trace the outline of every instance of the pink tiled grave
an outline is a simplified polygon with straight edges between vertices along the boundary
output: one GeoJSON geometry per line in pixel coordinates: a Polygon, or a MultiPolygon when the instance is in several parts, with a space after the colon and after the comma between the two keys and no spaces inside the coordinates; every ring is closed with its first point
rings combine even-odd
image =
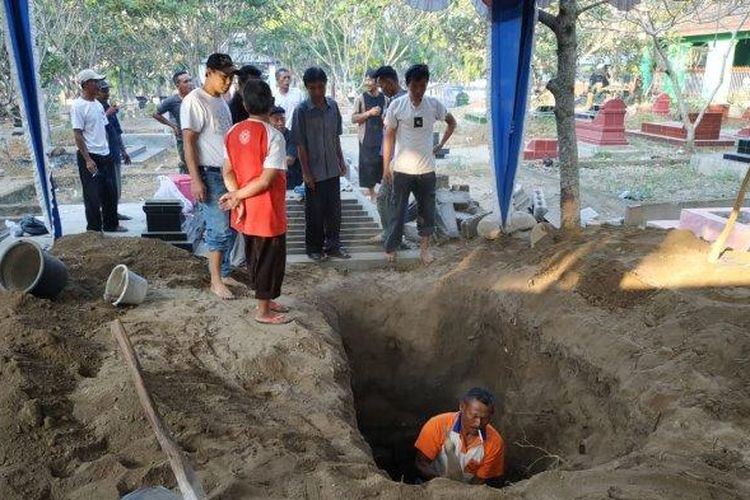
{"type": "MultiPolygon", "coordinates": [[[[704,208],[702,209],[682,209],[680,216],[679,228],[689,230],[699,237],[707,241],[715,241],[723,229],[731,212],[731,208],[704,208]]],[[[738,219],[727,241],[726,246],[738,251],[745,251],[750,250],[750,208],[742,208],[738,219]]]]}

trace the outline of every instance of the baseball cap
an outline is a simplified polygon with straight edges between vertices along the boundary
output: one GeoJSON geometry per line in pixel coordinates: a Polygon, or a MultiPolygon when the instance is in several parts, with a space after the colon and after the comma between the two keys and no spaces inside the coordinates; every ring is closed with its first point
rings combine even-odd
{"type": "Polygon", "coordinates": [[[81,85],[90,80],[104,80],[105,76],[99,74],[92,69],[84,69],[78,73],[77,78],[78,83],[81,85]]]}
{"type": "Polygon", "coordinates": [[[109,82],[105,79],[99,83],[99,88],[102,89],[109,89],[110,87],[110,86],[109,82]]]}
{"type": "Polygon", "coordinates": [[[238,71],[231,58],[228,54],[214,53],[209,56],[206,63],[207,68],[214,70],[222,71],[224,74],[232,75],[238,72],[238,71]]]}

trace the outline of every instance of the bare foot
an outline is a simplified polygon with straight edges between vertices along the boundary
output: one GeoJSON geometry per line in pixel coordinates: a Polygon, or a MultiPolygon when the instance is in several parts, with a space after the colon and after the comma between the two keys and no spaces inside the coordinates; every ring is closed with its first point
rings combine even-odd
{"type": "Polygon", "coordinates": [[[211,292],[218,296],[218,297],[222,299],[229,300],[234,299],[234,295],[226,286],[222,281],[218,283],[212,283],[210,287],[211,292]]]}
{"type": "Polygon", "coordinates": [[[224,277],[223,276],[222,281],[224,285],[229,286],[247,288],[247,285],[244,284],[231,277],[224,277]]]}
{"type": "Polygon", "coordinates": [[[433,262],[435,258],[429,250],[425,249],[423,249],[420,253],[420,257],[421,261],[424,265],[428,265],[433,262]]]}
{"type": "Polygon", "coordinates": [[[388,262],[393,263],[395,263],[397,259],[397,254],[396,252],[392,252],[388,253],[387,251],[386,256],[386,258],[388,262]]]}

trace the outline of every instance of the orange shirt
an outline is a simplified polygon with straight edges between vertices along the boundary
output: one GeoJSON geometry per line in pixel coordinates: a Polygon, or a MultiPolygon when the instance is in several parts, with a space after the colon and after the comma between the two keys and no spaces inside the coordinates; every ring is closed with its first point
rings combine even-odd
{"type": "Polygon", "coordinates": [[[458,411],[433,416],[423,427],[415,444],[416,448],[432,461],[436,474],[442,475],[445,470],[446,456],[443,446],[446,439],[451,439],[455,445],[456,454],[464,474],[464,479],[468,481],[475,477],[484,480],[504,475],[504,442],[498,431],[490,425],[469,443],[464,443],[460,435],[461,425],[458,411]]]}
{"type": "Polygon", "coordinates": [[[286,147],[283,135],[269,124],[253,119],[249,119],[240,122],[231,128],[225,137],[225,155],[230,163],[240,189],[261,176],[263,170],[268,168],[281,170],[267,191],[243,200],[245,215],[238,221],[234,210],[231,219],[231,225],[237,231],[247,235],[266,237],[278,236],[287,232],[286,193],[286,147]]]}

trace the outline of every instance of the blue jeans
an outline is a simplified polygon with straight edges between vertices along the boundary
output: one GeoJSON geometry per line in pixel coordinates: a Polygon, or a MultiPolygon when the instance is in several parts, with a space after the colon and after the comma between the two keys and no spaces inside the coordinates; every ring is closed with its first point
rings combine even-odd
{"type": "Polygon", "coordinates": [[[235,242],[236,233],[230,226],[230,213],[221,209],[219,205],[219,198],[227,191],[220,168],[201,168],[202,179],[206,186],[206,198],[204,202],[197,204],[205,223],[205,229],[204,238],[209,250],[223,252],[221,270],[222,276],[227,277],[231,271],[231,258],[230,254],[235,242]]]}

